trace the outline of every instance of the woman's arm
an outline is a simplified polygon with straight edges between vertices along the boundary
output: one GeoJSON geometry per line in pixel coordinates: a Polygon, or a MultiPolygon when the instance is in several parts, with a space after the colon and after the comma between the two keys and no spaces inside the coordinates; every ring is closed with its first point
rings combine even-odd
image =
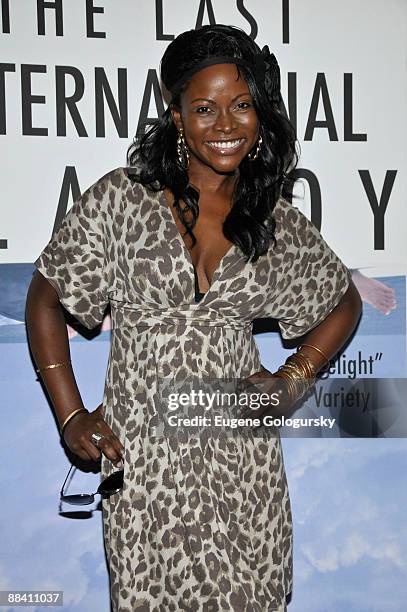
{"type": "MultiPolygon", "coordinates": [[[[317,326],[302,338],[301,344],[310,344],[317,347],[330,359],[337,353],[351,335],[355,328],[359,320],[362,310],[362,301],[359,293],[352,280],[349,281],[349,287],[337,305],[325,319],[317,326]]],[[[316,371],[319,371],[326,363],[324,357],[314,349],[304,346],[299,351],[307,356],[313,364],[316,371]]]]}
{"type": "MultiPolygon", "coordinates": [[[[320,352],[302,344],[309,344],[319,348],[329,361],[342,347],[355,329],[362,311],[362,300],[353,282],[350,280],[348,288],[336,306],[324,320],[302,338],[300,343],[301,347],[298,353],[304,354],[311,362],[316,373],[326,364],[326,360],[320,352]]],[[[243,382],[243,390],[247,382],[256,384],[262,392],[270,394],[278,393],[280,398],[278,407],[270,410],[276,414],[287,414],[295,407],[296,401],[290,398],[284,379],[276,377],[277,372],[272,373],[262,366],[261,370],[246,378],[243,382]]],[[[258,410],[244,409],[241,414],[242,417],[258,418],[268,411],[267,407],[258,410]]]]}
{"type": "MultiPolygon", "coordinates": [[[[26,312],[26,325],[29,341],[33,356],[38,368],[42,368],[49,364],[66,362],[70,360],[70,352],[69,343],[65,320],[58,296],[54,288],[39,272],[35,271],[27,293],[26,312]]],[[[84,407],[73,373],[71,365],[45,370],[40,373],[51,400],[60,426],[73,410],[84,407]]]]}
{"type": "MultiPolygon", "coordinates": [[[[26,310],[26,327],[30,345],[34,359],[39,369],[51,364],[70,361],[70,350],[66,324],[58,295],[53,287],[40,272],[35,271],[27,293],[26,310]]],[[[122,447],[121,443],[101,417],[99,409],[91,413],[79,413],[68,423],[64,432],[64,438],[71,450],[85,460],[97,460],[100,456],[99,449],[90,441],[90,434],[97,431],[105,435],[110,435],[110,442],[104,440],[99,443],[102,451],[110,460],[116,463],[120,460],[122,447]]],[[[84,407],[71,365],[70,364],[42,371],[41,375],[53,405],[60,426],[73,411],[84,407]]]]}

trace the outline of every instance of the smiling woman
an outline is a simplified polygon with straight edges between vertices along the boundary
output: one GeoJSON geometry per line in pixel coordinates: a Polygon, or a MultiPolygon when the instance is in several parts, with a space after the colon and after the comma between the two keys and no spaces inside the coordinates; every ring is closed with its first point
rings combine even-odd
{"type": "Polygon", "coordinates": [[[190,172],[193,172],[194,163],[202,162],[218,172],[234,172],[237,167],[258,142],[260,125],[254,106],[252,97],[246,81],[241,75],[236,64],[224,63],[204,68],[192,77],[183,96],[182,109],[173,104],[172,115],[177,130],[184,130],[190,156],[190,172]]]}
{"type": "MultiPolygon", "coordinates": [[[[180,222],[180,231],[186,232],[193,248],[200,228],[196,226],[198,213],[211,206],[224,216],[223,232],[218,230],[213,242],[220,240],[225,247],[225,237],[239,246],[248,259],[253,261],[266,252],[273,237],[274,224],[271,213],[283,187],[288,189],[290,182],[289,173],[298,161],[294,128],[287,118],[280,92],[280,71],[274,56],[270,55],[267,46],[261,54],[257,45],[241,30],[227,26],[216,25],[182,33],[167,49],[161,63],[161,77],[169,95],[169,105],[161,120],[129,152],[129,165],[139,167],[138,181],[153,188],[169,188],[173,197],[171,204],[180,222]],[[218,186],[212,185],[210,197],[205,201],[195,178],[198,167],[202,173],[204,166],[208,181],[213,181],[213,172],[221,174],[222,179],[218,186]],[[174,158],[173,147],[178,140],[178,156],[174,158]]],[[[200,260],[199,248],[193,252],[200,260]]],[[[203,272],[202,281],[206,284],[203,272]]]]}
{"type": "Polygon", "coordinates": [[[275,415],[288,413],[314,382],[317,370],[339,349],[355,327],[360,310],[349,272],[308,219],[281,197],[296,159],[294,130],[283,112],[278,64],[266,46],[262,51],[242,30],[218,24],[183,33],[169,45],[162,60],[161,75],[171,99],[163,116],[129,151],[129,167],[112,170],[81,196],[34,264],[55,290],[55,295],[36,278],[37,291],[29,291],[27,323],[33,352],[43,371],[68,447],[82,458],[97,458],[102,451],[102,478],[108,477],[122,452],[124,464],[123,489],[103,501],[103,522],[114,612],[131,610],[284,612],[293,586],[293,544],[291,508],[278,428],[266,427],[254,432],[250,426],[265,413],[265,406],[253,410],[244,432],[234,427],[242,406],[233,405],[230,424],[224,423],[233,435],[219,435],[204,426],[197,434],[157,435],[164,382],[177,385],[191,379],[197,394],[209,378],[222,386],[239,379],[278,399],[272,406],[275,415]],[[71,368],[48,369],[50,361],[64,365],[68,355],[65,327],[55,313],[57,299],[90,329],[102,321],[105,307],[111,302],[112,342],[103,403],[92,415],[78,405],[77,389],[71,368]],[[276,317],[284,339],[306,335],[304,344],[273,374],[264,369],[251,331],[254,318],[276,317]],[[66,406],[76,404],[76,411],[68,414],[66,406]]]}

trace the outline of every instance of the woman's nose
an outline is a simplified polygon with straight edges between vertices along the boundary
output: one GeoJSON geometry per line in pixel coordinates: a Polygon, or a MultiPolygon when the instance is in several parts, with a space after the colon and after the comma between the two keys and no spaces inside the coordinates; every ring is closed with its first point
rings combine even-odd
{"type": "Polygon", "coordinates": [[[235,125],[233,114],[226,110],[224,111],[219,111],[217,115],[215,125],[215,129],[226,133],[230,133],[234,129],[235,125]]]}

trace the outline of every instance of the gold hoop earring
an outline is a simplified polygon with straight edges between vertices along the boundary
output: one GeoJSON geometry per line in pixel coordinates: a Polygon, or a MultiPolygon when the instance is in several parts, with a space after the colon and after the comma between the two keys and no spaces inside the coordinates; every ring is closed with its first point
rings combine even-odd
{"type": "Polygon", "coordinates": [[[255,153],[253,155],[253,152],[249,153],[248,156],[247,156],[250,161],[253,161],[257,159],[261,149],[261,145],[263,141],[262,138],[262,136],[260,134],[258,141],[255,153]]]}
{"type": "Polygon", "coordinates": [[[179,133],[177,140],[177,154],[180,165],[185,169],[188,169],[189,163],[189,153],[184,136],[183,128],[180,128],[179,133]]]}

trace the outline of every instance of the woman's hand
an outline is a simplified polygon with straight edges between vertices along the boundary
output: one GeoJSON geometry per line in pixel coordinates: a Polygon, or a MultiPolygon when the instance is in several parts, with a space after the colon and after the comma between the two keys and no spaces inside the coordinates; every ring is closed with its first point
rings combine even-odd
{"type": "Polygon", "coordinates": [[[103,406],[101,403],[92,413],[78,413],[66,426],[63,437],[70,450],[84,460],[99,460],[102,451],[104,455],[114,463],[116,467],[122,467],[121,463],[124,453],[124,447],[120,441],[103,419],[103,406]],[[103,437],[96,446],[91,438],[92,433],[100,433],[103,437]]]}
{"type": "Polygon", "coordinates": [[[275,376],[261,365],[261,370],[242,380],[238,386],[238,392],[248,394],[248,406],[244,406],[243,410],[239,416],[242,418],[248,418],[259,419],[261,424],[264,417],[268,415],[275,417],[286,415],[295,404],[296,401],[291,400],[285,380],[279,377],[275,376]],[[250,407],[250,394],[267,394],[270,398],[268,402],[261,401],[261,406],[255,410],[250,407]]]}

